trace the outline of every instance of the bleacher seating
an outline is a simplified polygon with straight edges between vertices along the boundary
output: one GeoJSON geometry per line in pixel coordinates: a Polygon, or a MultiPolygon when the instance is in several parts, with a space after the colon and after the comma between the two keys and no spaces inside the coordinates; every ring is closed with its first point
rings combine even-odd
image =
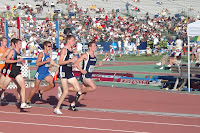
{"type": "MultiPolygon", "coordinates": [[[[196,16],[199,10],[200,10],[199,7],[200,7],[199,0],[162,0],[158,1],[162,4],[157,4],[158,0],[138,0],[141,2],[134,2],[132,0],[128,1],[131,6],[130,5],[130,9],[135,6],[139,8],[140,10],[140,12],[135,13],[130,10],[129,13],[134,15],[141,16],[146,14],[147,11],[151,17],[161,12],[162,10],[167,8],[169,11],[171,16],[174,16],[174,14],[178,14],[182,12],[183,10],[185,13],[185,15],[191,15],[196,16]],[[193,8],[193,10],[190,10],[191,5],[193,8]]],[[[126,9],[125,5],[127,2],[127,0],[86,0],[77,0],[78,6],[81,7],[86,8],[90,8],[91,5],[95,5],[100,8],[103,8],[108,11],[111,11],[111,9],[119,9],[121,13],[126,13],[126,9]]]]}
{"type": "MultiPolygon", "coordinates": [[[[141,2],[133,2],[133,0],[129,0],[129,5],[130,3],[129,9],[130,9],[134,7],[138,7],[140,10],[140,12],[136,12],[131,10],[129,10],[129,15],[131,15],[139,17],[143,16],[148,12],[150,16],[151,17],[160,13],[161,13],[162,10],[167,8],[170,12],[170,16],[175,16],[173,15],[183,13],[186,15],[193,16],[197,17],[198,11],[200,11],[199,6],[200,8],[199,0],[159,0],[160,4],[159,3],[158,5],[158,0],[138,0],[141,2]]],[[[89,10],[91,5],[96,5],[97,8],[104,8],[106,12],[110,11],[113,9],[119,9],[120,13],[122,14],[127,13],[125,5],[126,5],[127,1],[128,0],[75,0],[73,1],[77,1],[78,7],[82,7],[84,9],[88,8],[89,10]]],[[[34,9],[35,9],[37,4],[42,4],[42,0],[22,0],[24,1],[18,0],[7,0],[5,1],[1,1],[0,8],[1,9],[5,9],[5,5],[15,6],[13,5],[17,6],[19,2],[31,4],[34,9]]],[[[66,13],[67,4],[56,4],[57,1],[53,0],[46,0],[47,3],[48,1],[49,7],[44,7],[43,12],[39,14],[36,15],[39,17],[47,16],[48,12],[52,12],[55,10],[50,7],[51,2],[55,2],[55,9],[58,9],[62,11],[60,12],[66,13]]],[[[95,15],[95,12],[90,12],[91,16],[95,15]]]]}

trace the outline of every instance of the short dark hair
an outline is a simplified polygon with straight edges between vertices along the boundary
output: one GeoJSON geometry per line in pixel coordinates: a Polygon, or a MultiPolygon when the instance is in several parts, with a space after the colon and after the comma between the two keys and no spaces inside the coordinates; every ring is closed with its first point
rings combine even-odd
{"type": "Polygon", "coordinates": [[[75,36],[71,35],[67,35],[65,39],[66,43],[68,43],[66,42],[72,38],[76,39],[75,38],[75,36]]]}
{"type": "Polygon", "coordinates": [[[42,46],[43,50],[45,45],[46,46],[48,46],[46,45],[50,43],[51,45],[51,42],[49,41],[45,41],[42,46]]]}
{"type": "Polygon", "coordinates": [[[1,36],[0,41],[3,41],[3,39],[8,39],[6,37],[2,37],[1,36]]]}
{"type": "Polygon", "coordinates": [[[88,48],[92,46],[93,43],[96,44],[96,42],[92,41],[88,43],[88,48]]]}
{"type": "Polygon", "coordinates": [[[15,44],[16,40],[16,38],[12,38],[14,39],[11,39],[11,45],[12,43],[15,44]]]}
{"type": "Polygon", "coordinates": [[[20,41],[22,40],[20,39],[16,39],[14,43],[15,44],[19,42],[20,41]]]}

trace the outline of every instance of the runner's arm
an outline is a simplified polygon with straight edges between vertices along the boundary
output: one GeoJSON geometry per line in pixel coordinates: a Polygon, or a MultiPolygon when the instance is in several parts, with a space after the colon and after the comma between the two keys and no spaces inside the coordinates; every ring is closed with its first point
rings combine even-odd
{"type": "Polygon", "coordinates": [[[43,53],[39,53],[36,63],[36,66],[41,66],[45,64],[50,62],[51,60],[51,58],[48,59],[48,60],[41,62],[43,61],[41,61],[43,57],[43,53]]]}
{"type": "Polygon", "coordinates": [[[95,65],[95,67],[99,67],[103,66],[103,62],[101,60],[99,63],[95,65]]]}
{"type": "Polygon", "coordinates": [[[11,49],[8,48],[2,56],[1,59],[3,61],[5,61],[7,56],[8,56],[9,53],[11,49]]]}
{"type": "Polygon", "coordinates": [[[60,65],[66,65],[67,64],[75,61],[75,59],[76,58],[70,59],[66,61],[63,60],[66,53],[66,49],[64,48],[62,48],[60,56],[58,63],[60,65]]]}
{"type": "Polygon", "coordinates": [[[11,50],[8,55],[5,61],[7,63],[15,63],[20,62],[24,59],[22,58],[21,58],[17,60],[13,60],[10,58],[13,58],[14,52],[14,50],[11,50]]]}
{"type": "Polygon", "coordinates": [[[75,61],[74,66],[78,68],[79,69],[81,73],[86,74],[87,72],[80,67],[79,63],[83,61],[83,60],[87,60],[88,58],[87,54],[86,53],[84,54],[79,58],[75,61]]]}

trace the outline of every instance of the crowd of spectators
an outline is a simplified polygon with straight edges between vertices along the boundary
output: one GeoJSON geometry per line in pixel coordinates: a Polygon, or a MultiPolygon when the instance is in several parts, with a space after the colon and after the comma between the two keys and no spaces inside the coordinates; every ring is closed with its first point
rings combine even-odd
{"type": "MultiPolygon", "coordinates": [[[[100,42],[112,42],[114,41],[121,45],[123,43],[125,47],[133,42],[134,42],[135,46],[136,47],[132,49],[139,55],[138,47],[142,42],[153,41],[153,44],[156,49],[158,48],[159,41],[166,41],[170,44],[174,43],[176,37],[180,37],[183,42],[182,46],[187,44],[187,24],[195,21],[197,18],[185,17],[181,18],[165,15],[169,12],[167,9],[163,9],[159,15],[152,18],[149,17],[148,13],[144,16],[140,18],[138,17],[133,17],[121,16],[119,12],[113,9],[106,14],[104,10],[95,5],[92,5],[86,9],[81,8],[83,7],[78,7],[76,1],[58,1],[55,5],[51,3],[51,7],[44,7],[47,6],[46,2],[36,8],[33,7],[27,3],[20,3],[16,6],[13,6],[13,9],[6,7],[8,11],[12,10],[17,13],[18,10],[24,10],[26,15],[21,20],[21,36],[26,42],[28,46],[33,43],[32,36],[35,35],[34,43],[39,44],[45,40],[50,40],[54,45],[56,42],[56,24],[55,19],[59,18],[60,40],[60,45],[63,46],[64,44],[64,38],[65,34],[74,34],[81,43],[84,37],[85,42],[93,41],[100,42]],[[45,19],[41,20],[37,19],[35,14],[42,12],[43,8],[54,8],[56,4],[62,2],[67,5],[67,10],[69,14],[73,13],[73,15],[62,14],[62,15],[58,12],[51,12],[45,16],[44,17],[45,19]],[[104,12],[95,13],[94,8],[104,12]],[[175,38],[169,38],[169,36],[173,36],[175,38]],[[53,17],[49,17],[49,14],[53,17]]],[[[9,38],[13,38],[18,36],[16,28],[17,27],[17,23],[13,16],[7,18],[9,21],[9,38]]],[[[1,30],[1,35],[5,34],[2,25],[1,30]]],[[[2,21],[6,20],[2,16],[2,21]]],[[[147,54],[151,56],[150,52],[147,54]]]]}

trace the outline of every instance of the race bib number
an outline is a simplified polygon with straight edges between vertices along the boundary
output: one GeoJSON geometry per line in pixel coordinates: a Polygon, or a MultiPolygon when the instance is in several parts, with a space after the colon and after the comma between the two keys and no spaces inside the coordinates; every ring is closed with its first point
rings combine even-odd
{"type": "Polygon", "coordinates": [[[88,72],[91,72],[89,73],[93,72],[95,66],[91,65],[88,70],[88,72]]]}
{"type": "Polygon", "coordinates": [[[73,54],[69,54],[69,59],[71,59],[75,56],[73,54]]]}
{"type": "Polygon", "coordinates": [[[7,72],[8,76],[9,75],[11,71],[8,69],[7,72]]]}
{"type": "Polygon", "coordinates": [[[21,61],[20,63],[19,61],[16,65],[16,66],[20,66],[21,68],[22,64],[21,61]]]}
{"type": "Polygon", "coordinates": [[[61,77],[65,77],[65,72],[61,72],[61,77]]]}
{"type": "Polygon", "coordinates": [[[45,64],[45,67],[50,67],[50,63],[46,63],[48,64],[45,64]]]}

